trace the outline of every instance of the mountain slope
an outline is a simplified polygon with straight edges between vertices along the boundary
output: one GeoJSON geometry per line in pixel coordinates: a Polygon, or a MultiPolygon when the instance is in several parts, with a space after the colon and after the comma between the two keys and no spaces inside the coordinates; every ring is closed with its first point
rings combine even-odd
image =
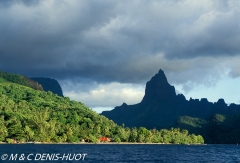
{"type": "Polygon", "coordinates": [[[24,76],[20,75],[13,74],[0,71],[0,83],[2,83],[9,82],[18,84],[26,86],[37,90],[42,90],[43,92],[43,89],[41,85],[40,85],[36,82],[24,76]]]}
{"type": "Polygon", "coordinates": [[[54,142],[78,142],[79,140],[87,138],[92,141],[97,141],[96,135],[105,135],[105,129],[108,128],[108,135],[112,134],[116,127],[118,127],[114,122],[107,119],[107,118],[96,113],[80,102],[72,101],[67,97],[64,98],[56,95],[50,92],[39,91],[19,84],[7,82],[0,83],[0,122],[1,126],[0,131],[0,141],[8,141],[9,139],[13,139],[24,142],[27,141],[54,142]]]}

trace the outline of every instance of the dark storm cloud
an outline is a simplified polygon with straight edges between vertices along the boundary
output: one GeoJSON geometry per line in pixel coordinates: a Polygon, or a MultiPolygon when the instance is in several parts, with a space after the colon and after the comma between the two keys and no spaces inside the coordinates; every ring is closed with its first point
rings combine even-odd
{"type": "Polygon", "coordinates": [[[27,6],[31,6],[38,5],[40,1],[38,0],[0,0],[0,7],[10,7],[14,4],[22,4],[27,6]]]}
{"type": "MultiPolygon", "coordinates": [[[[5,71],[24,74],[28,76],[40,76],[51,77],[63,80],[72,78],[85,81],[108,82],[115,81],[125,83],[143,83],[147,80],[161,68],[173,76],[177,73],[181,74],[190,68],[199,72],[204,67],[211,69],[208,73],[214,72],[218,68],[205,61],[209,58],[200,60],[207,63],[207,67],[197,64],[195,58],[208,57],[217,57],[221,61],[221,57],[236,56],[240,54],[240,36],[239,3],[237,0],[219,1],[214,1],[204,0],[200,2],[184,0],[180,1],[157,1],[153,0],[137,1],[115,1],[107,0],[101,1],[87,0],[79,1],[75,0],[43,1],[11,0],[13,1],[0,1],[0,29],[1,33],[0,42],[0,69],[5,71]]],[[[173,81],[178,82],[186,82],[185,77],[189,77],[193,80],[198,80],[199,75],[195,72],[191,71],[173,81]]],[[[218,64],[214,60],[212,64],[218,64]]]]}
{"type": "Polygon", "coordinates": [[[179,40],[172,46],[174,48],[166,50],[168,55],[169,53],[169,57],[184,57],[189,58],[197,56],[228,56],[239,55],[240,49],[238,45],[240,41],[240,22],[237,18],[240,11],[229,11],[225,13],[209,13],[200,17],[198,21],[196,21],[195,27],[186,26],[178,32],[183,32],[184,36],[181,36],[179,40]],[[179,51],[179,55],[175,55],[177,54],[176,48],[179,51]],[[202,30],[197,30],[199,28],[202,30]]]}

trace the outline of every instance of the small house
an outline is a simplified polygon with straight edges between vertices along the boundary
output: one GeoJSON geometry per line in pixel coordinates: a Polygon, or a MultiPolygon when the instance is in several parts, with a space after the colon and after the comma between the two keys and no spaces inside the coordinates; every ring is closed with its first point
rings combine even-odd
{"type": "Polygon", "coordinates": [[[100,139],[99,137],[99,142],[110,142],[111,141],[110,138],[106,137],[101,137],[100,139]]]}

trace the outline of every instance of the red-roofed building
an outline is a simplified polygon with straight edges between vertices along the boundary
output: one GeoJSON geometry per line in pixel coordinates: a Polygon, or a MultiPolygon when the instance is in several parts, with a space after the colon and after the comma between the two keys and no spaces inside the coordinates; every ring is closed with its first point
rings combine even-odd
{"type": "Polygon", "coordinates": [[[110,142],[111,141],[110,138],[106,137],[103,137],[99,138],[99,141],[102,142],[110,142]]]}

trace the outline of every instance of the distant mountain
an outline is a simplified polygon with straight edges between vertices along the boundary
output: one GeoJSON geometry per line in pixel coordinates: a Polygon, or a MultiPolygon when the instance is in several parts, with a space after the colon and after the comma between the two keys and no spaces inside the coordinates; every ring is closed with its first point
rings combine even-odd
{"type": "MultiPolygon", "coordinates": [[[[166,77],[163,71],[159,69],[159,72],[148,81],[146,85],[145,94],[141,102],[137,104],[133,105],[127,105],[125,102],[121,105],[110,111],[106,111],[102,112],[102,114],[115,122],[120,125],[123,124],[128,127],[132,127],[134,126],[139,127],[143,126],[149,129],[155,128],[160,129],[174,127],[178,127],[182,128],[187,129],[191,132],[202,134],[208,142],[218,143],[220,142],[224,143],[226,142],[233,143],[226,140],[219,139],[219,142],[214,141],[214,137],[213,137],[208,133],[215,131],[216,127],[215,128],[209,127],[214,123],[215,127],[216,124],[226,126],[225,122],[228,123],[227,126],[236,126],[234,121],[230,121],[230,117],[234,116],[237,120],[236,115],[240,115],[240,105],[232,104],[228,106],[223,99],[219,99],[216,103],[209,102],[206,98],[198,99],[194,99],[186,100],[185,96],[181,94],[176,94],[174,86],[171,86],[168,82],[166,77]],[[222,117],[222,120],[216,120],[216,117],[222,117]]],[[[232,127],[232,130],[240,135],[240,129],[232,127]]],[[[216,132],[220,132],[219,126],[216,132]]]]}
{"type": "Polygon", "coordinates": [[[35,78],[30,78],[33,80],[37,82],[42,85],[42,86],[45,92],[46,91],[50,91],[55,94],[60,95],[58,96],[64,97],[63,94],[62,88],[61,87],[57,80],[49,78],[37,77],[33,77],[35,78]]]}

